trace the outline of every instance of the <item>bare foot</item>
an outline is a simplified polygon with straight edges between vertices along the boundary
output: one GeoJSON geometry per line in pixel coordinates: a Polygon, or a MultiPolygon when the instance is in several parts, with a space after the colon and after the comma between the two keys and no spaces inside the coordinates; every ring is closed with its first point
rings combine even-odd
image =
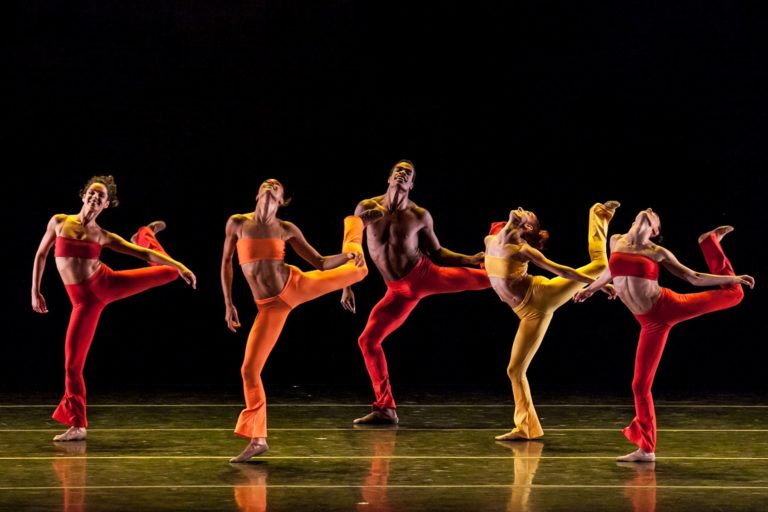
{"type": "MultiPolygon", "coordinates": [[[[157,220],[149,223],[146,227],[150,229],[155,234],[159,233],[167,228],[166,222],[161,220],[157,220]]],[[[132,235],[130,239],[131,243],[136,243],[136,239],[138,235],[138,231],[132,235]]]]}
{"type": "Polygon", "coordinates": [[[80,441],[86,439],[86,428],[82,427],[78,427],[72,426],[68,430],[61,434],[54,436],[53,440],[58,442],[75,441],[80,441]]]}
{"type": "Polygon", "coordinates": [[[379,410],[375,410],[364,416],[353,420],[353,424],[362,425],[395,425],[399,423],[399,419],[394,409],[389,408],[379,410]]]}
{"type": "Polygon", "coordinates": [[[718,242],[722,239],[722,237],[734,230],[733,226],[726,225],[724,226],[720,226],[716,228],[701,235],[698,239],[698,243],[700,243],[713,234],[718,242]]]}
{"type": "Polygon", "coordinates": [[[598,203],[597,207],[598,216],[600,212],[602,212],[610,217],[614,215],[615,211],[620,205],[619,201],[610,200],[603,203],[598,203]]]}
{"type": "Polygon", "coordinates": [[[655,462],[655,452],[646,452],[641,449],[638,449],[628,454],[616,458],[616,461],[621,462],[655,462]]]}
{"type": "Polygon", "coordinates": [[[521,433],[517,427],[510,431],[501,435],[495,436],[495,439],[499,441],[526,441],[534,439],[539,439],[537,438],[530,438],[521,433]]]}
{"type": "Polygon", "coordinates": [[[268,451],[268,446],[265,440],[259,441],[251,440],[244,450],[237,456],[230,459],[229,462],[232,463],[240,463],[245,462],[252,457],[263,454],[268,451]]]}
{"type": "Polygon", "coordinates": [[[153,231],[156,234],[166,229],[167,225],[164,221],[160,220],[156,220],[148,224],[147,227],[153,231]]]}

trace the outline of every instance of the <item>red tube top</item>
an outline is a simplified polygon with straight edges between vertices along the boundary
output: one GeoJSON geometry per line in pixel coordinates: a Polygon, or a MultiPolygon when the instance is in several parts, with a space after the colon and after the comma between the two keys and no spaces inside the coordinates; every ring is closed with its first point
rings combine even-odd
{"type": "Polygon", "coordinates": [[[84,240],[79,240],[61,236],[56,236],[54,257],[74,257],[88,259],[99,259],[101,248],[100,243],[84,240]]]}
{"type": "Polygon", "coordinates": [[[658,263],[646,256],[639,254],[623,252],[613,252],[610,257],[609,262],[609,267],[612,277],[626,276],[637,277],[653,280],[657,280],[659,273],[659,267],[658,263]]]}

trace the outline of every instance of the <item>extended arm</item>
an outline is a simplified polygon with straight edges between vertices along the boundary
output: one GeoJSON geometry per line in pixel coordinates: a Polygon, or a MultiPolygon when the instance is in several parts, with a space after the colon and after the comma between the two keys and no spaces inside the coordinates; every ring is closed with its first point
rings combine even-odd
{"type": "Polygon", "coordinates": [[[185,282],[196,289],[196,277],[193,272],[181,263],[162,253],[130,243],[118,235],[104,230],[107,242],[104,246],[117,252],[133,256],[140,259],[154,263],[164,265],[168,265],[176,269],[185,282]]]}
{"type": "Polygon", "coordinates": [[[43,275],[48,255],[55,242],[56,236],[56,227],[67,216],[60,214],[52,217],[49,222],[46,229],[34,258],[32,274],[31,301],[33,311],[40,313],[47,313],[48,311],[46,302],[40,290],[43,275]]]}
{"type": "Polygon", "coordinates": [[[526,244],[522,246],[520,252],[538,267],[553,273],[563,278],[584,283],[592,283],[595,279],[571,267],[559,264],[547,258],[538,250],[526,244]]]}
{"type": "Polygon", "coordinates": [[[423,218],[424,226],[419,233],[420,241],[420,247],[430,259],[437,263],[452,266],[478,265],[484,261],[484,253],[480,252],[473,255],[467,255],[454,252],[444,247],[442,247],[434,231],[433,220],[430,213],[423,208],[423,218]]]}
{"type": "Polygon", "coordinates": [[[749,285],[752,289],[755,283],[754,278],[748,275],[718,275],[694,271],[681,263],[672,252],[659,246],[659,252],[662,257],[660,263],[675,276],[686,281],[692,285],[701,287],[708,286],[715,286],[735,284],[749,285]]]}
{"type": "Polygon", "coordinates": [[[355,260],[357,267],[363,264],[362,254],[351,252],[337,254],[329,256],[323,256],[307,242],[299,228],[290,222],[283,222],[291,236],[288,241],[291,246],[297,254],[314,267],[319,270],[329,270],[340,266],[346,263],[350,260],[355,260]]]}

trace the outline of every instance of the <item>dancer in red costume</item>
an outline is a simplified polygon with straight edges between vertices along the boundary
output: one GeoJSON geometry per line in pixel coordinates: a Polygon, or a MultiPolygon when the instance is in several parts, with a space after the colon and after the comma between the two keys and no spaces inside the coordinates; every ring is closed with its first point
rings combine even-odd
{"type": "Polygon", "coordinates": [[[637,348],[632,386],[634,396],[636,416],[622,433],[639,448],[617,460],[625,462],[651,462],[655,460],[656,435],[656,420],[651,391],[653,381],[670,330],[675,324],[701,315],[735,306],[743,299],[742,284],[754,288],[755,279],[748,275],[736,275],[720,244],[722,237],[734,229],[729,226],[722,226],[700,236],[698,241],[711,274],[694,271],[680,263],[670,251],[652,242],[651,238],[660,234],[660,218],[652,209],[640,211],[628,233],[611,237],[611,253],[608,269],[596,280],[573,297],[576,302],[582,302],[612,280],[618,296],[640,323],[641,329],[637,348]],[[720,286],[720,289],[688,294],[678,294],[657,284],[659,265],[663,266],[676,276],[696,286],[720,286]]]}
{"type": "MultiPolygon", "coordinates": [[[[429,212],[409,199],[409,192],[413,188],[415,172],[412,162],[402,159],[391,169],[386,194],[361,201],[354,212],[358,215],[380,215],[379,219],[368,226],[366,238],[370,255],[386,284],[387,292],[371,312],[366,327],[358,340],[374,390],[375,398],[371,413],[352,422],[356,424],[397,424],[398,420],[382,343],[386,337],[402,325],[421,299],[430,295],[490,288],[490,282],[484,270],[457,266],[445,267],[435,265],[433,261],[447,265],[479,265],[483,260],[484,254],[467,255],[455,253],[441,246],[434,231],[432,218],[429,212]]],[[[342,295],[342,306],[351,312],[355,312],[355,300],[351,288],[346,288],[342,295]]]]}
{"type": "Polygon", "coordinates": [[[47,304],[41,292],[42,277],[49,252],[54,245],[56,265],[72,304],[72,310],[65,341],[65,394],[53,415],[54,419],[71,427],[67,431],[54,437],[54,441],[73,441],[85,439],[88,424],[86,414],[86,391],[83,373],[86,357],[95,333],[100,315],[107,304],[174,280],[179,275],[194,288],[196,284],[196,276],[182,264],[166,255],[153,233],[165,227],[161,221],[141,228],[137,235],[144,247],[130,243],[119,236],[103,229],[96,223],[96,218],[105,209],[118,204],[116,184],[112,176],[94,176],[86,184],[81,193],[83,206],[78,214],[56,214],[50,220],[34,259],[31,294],[32,308],[39,313],[48,313],[47,304]],[[113,271],[99,260],[100,252],[104,247],[145,260],[158,266],[122,271],[113,271]]]}
{"type": "Polygon", "coordinates": [[[246,407],[240,414],[235,429],[236,435],[249,438],[249,442],[239,455],[232,458],[229,462],[240,463],[268,451],[266,396],[261,378],[261,372],[278,339],[289,314],[299,305],[362,280],[368,274],[361,245],[364,220],[356,215],[344,218],[344,238],[341,253],[330,256],[322,256],[308,243],[297,226],[276,216],[279,208],[286,204],[284,187],[278,180],[268,179],[262,183],[257,194],[255,211],[249,213],[232,215],[227,223],[221,263],[221,282],[225,305],[225,320],[229,329],[235,333],[240,324],[237,311],[232,301],[233,259],[236,250],[242,271],[251,289],[258,313],[248,337],[243,364],[241,369],[246,407]],[[301,257],[318,270],[306,272],[284,262],[286,242],[301,257]]]}

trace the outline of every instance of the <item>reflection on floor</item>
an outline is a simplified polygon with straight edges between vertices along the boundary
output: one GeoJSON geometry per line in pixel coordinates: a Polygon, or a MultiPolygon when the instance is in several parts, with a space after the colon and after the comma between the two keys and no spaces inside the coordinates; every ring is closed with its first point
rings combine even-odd
{"type": "Polygon", "coordinates": [[[315,510],[373,512],[422,511],[526,511],[569,510],[654,512],[668,510],[768,510],[768,406],[761,402],[712,397],[694,402],[662,402],[657,409],[660,427],[657,463],[615,463],[614,458],[632,448],[618,431],[632,415],[631,403],[587,397],[569,397],[569,401],[548,401],[538,405],[547,434],[540,441],[495,442],[493,436],[510,429],[511,405],[492,396],[470,395],[407,401],[399,406],[399,427],[353,427],[350,421],[366,408],[333,396],[303,401],[274,399],[270,405],[270,453],[247,464],[228,464],[228,458],[239,451],[242,440],[231,433],[240,405],[235,397],[154,396],[149,404],[144,397],[122,395],[92,404],[88,442],[55,443],[50,439],[62,429],[48,418],[53,403],[22,396],[1,396],[0,423],[0,510],[62,510],[69,512],[112,510],[237,510],[249,512],[315,510]]]}

